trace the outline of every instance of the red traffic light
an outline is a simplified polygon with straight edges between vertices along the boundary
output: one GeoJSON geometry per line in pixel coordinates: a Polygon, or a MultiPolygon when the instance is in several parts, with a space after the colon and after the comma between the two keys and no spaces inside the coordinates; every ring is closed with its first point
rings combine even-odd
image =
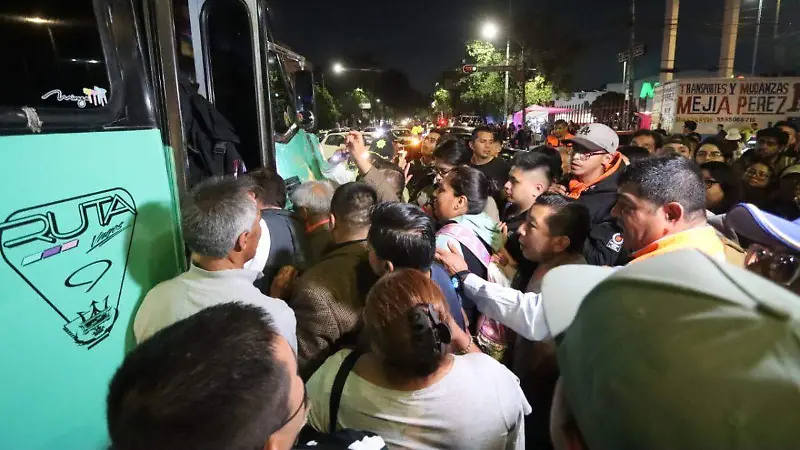
{"type": "Polygon", "coordinates": [[[477,65],[463,65],[462,68],[463,73],[467,74],[471,74],[475,73],[479,70],[478,69],[477,65]]]}

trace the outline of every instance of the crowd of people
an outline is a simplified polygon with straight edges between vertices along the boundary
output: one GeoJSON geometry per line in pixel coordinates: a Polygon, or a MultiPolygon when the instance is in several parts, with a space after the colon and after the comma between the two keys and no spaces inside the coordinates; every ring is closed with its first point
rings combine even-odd
{"type": "Polygon", "coordinates": [[[667,449],[791,449],[800,441],[800,173],[797,127],[786,122],[757,132],[757,148],[742,153],[728,132],[702,141],[688,123],[684,134],[666,137],[656,131],[638,130],[629,146],[620,146],[618,133],[603,124],[590,124],[576,131],[559,122],[546,144],[506,159],[499,155],[497,130],[477,126],[468,142],[435,128],[423,140],[420,158],[411,162],[372,153],[359,132],[351,132],[345,143],[354,182],[308,181],[289,192],[278,174],[265,168],[234,178],[212,178],[195,187],[181,203],[183,236],[191,257],[190,270],[151,289],[136,312],[133,328],[138,343],[115,374],[109,388],[106,418],[114,450],[175,449],[287,450],[292,448],[409,449],[667,449]]]}

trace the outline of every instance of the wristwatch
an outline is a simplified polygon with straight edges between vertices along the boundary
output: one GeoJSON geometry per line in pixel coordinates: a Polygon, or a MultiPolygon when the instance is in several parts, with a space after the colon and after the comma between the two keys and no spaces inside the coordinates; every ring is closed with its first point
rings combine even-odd
{"type": "Polygon", "coordinates": [[[465,270],[456,273],[453,278],[457,281],[457,285],[454,287],[457,289],[463,289],[463,287],[466,277],[470,275],[471,273],[470,271],[465,270]]]}
{"type": "Polygon", "coordinates": [[[455,275],[462,284],[463,284],[467,276],[471,274],[471,272],[467,270],[465,270],[463,271],[457,272],[455,275]]]}

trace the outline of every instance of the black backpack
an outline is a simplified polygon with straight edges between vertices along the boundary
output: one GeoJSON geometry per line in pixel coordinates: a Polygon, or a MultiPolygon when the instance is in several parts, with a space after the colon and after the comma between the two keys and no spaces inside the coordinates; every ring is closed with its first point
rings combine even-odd
{"type": "Polygon", "coordinates": [[[198,90],[187,77],[181,75],[179,79],[180,91],[180,106],[185,133],[187,152],[187,181],[190,188],[204,179],[215,176],[235,175],[246,171],[242,158],[236,148],[240,140],[231,124],[206,98],[199,94],[198,90]]]}

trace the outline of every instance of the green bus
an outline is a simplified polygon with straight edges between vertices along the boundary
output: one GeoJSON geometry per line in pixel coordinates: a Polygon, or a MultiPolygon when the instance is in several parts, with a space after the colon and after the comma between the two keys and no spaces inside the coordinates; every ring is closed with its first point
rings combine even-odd
{"type": "Polygon", "coordinates": [[[0,211],[0,343],[0,449],[103,449],[109,446],[104,415],[108,382],[132,344],[131,323],[138,304],[150,287],[185,270],[186,263],[179,222],[179,198],[186,185],[188,167],[178,84],[179,74],[193,78],[200,90],[234,126],[240,138],[239,151],[247,168],[274,167],[291,184],[321,177],[319,143],[313,133],[313,77],[304,58],[274,41],[265,0],[29,0],[0,3],[0,53],[4,66],[0,76],[0,150],[3,160],[0,211]]]}

